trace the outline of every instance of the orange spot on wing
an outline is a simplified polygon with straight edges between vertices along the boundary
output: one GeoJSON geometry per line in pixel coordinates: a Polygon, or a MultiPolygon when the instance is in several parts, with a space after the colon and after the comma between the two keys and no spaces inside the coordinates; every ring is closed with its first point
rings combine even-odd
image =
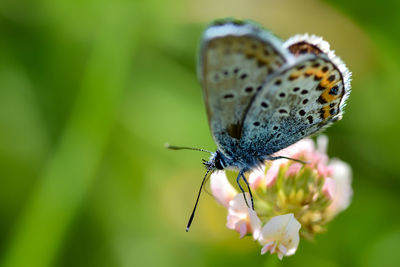
{"type": "Polygon", "coordinates": [[[342,97],[344,93],[343,89],[341,93],[336,95],[330,94],[330,91],[332,87],[337,86],[337,84],[331,84],[326,88],[328,89],[325,89],[321,95],[321,96],[325,101],[329,103],[337,99],[342,97]]]}
{"type": "Polygon", "coordinates": [[[322,94],[321,96],[325,99],[325,101],[329,102],[328,103],[333,101],[342,96],[340,95],[333,95],[329,94],[330,88],[327,88],[322,94]]]}
{"type": "Polygon", "coordinates": [[[323,116],[324,120],[325,120],[331,116],[330,112],[328,111],[330,110],[329,105],[327,105],[322,108],[323,112],[323,116]]]}

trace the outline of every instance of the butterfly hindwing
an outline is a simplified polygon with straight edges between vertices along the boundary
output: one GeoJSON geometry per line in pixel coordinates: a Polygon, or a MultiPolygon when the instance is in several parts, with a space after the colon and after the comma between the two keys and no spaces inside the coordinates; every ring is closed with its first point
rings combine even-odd
{"type": "Polygon", "coordinates": [[[284,43],[284,47],[288,49],[294,56],[298,57],[306,54],[321,55],[326,56],[333,65],[340,75],[343,83],[345,93],[341,99],[340,106],[340,112],[343,112],[343,109],[350,94],[351,90],[350,81],[351,83],[351,73],[348,69],[344,63],[340,58],[336,56],[334,51],[330,49],[329,43],[325,41],[320,37],[313,35],[304,34],[302,35],[296,35],[290,38],[284,43]]]}
{"type": "Polygon", "coordinates": [[[296,62],[283,67],[264,86],[252,103],[248,111],[244,123],[243,136],[241,147],[246,148],[249,153],[255,153],[261,156],[268,156],[294,143],[323,129],[341,118],[345,100],[348,96],[350,74],[344,64],[337,58],[333,60],[332,54],[328,51],[324,51],[316,45],[307,42],[306,38],[297,42],[291,42],[287,47],[296,57],[296,62]]]}
{"type": "Polygon", "coordinates": [[[208,118],[212,134],[219,148],[228,155],[235,154],[234,148],[238,145],[243,133],[243,122],[251,103],[258,92],[262,90],[263,84],[283,66],[290,61],[294,61],[295,57],[286,49],[278,38],[254,25],[249,23],[237,23],[233,21],[226,21],[211,26],[205,31],[202,44],[199,63],[199,76],[202,83],[208,118]]]}

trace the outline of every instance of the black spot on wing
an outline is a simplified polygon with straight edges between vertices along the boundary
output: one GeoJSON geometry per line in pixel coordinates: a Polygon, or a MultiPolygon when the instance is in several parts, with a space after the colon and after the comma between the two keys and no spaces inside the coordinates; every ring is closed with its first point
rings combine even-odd
{"type": "Polygon", "coordinates": [[[233,124],[229,125],[227,129],[228,133],[231,137],[236,139],[240,139],[242,131],[242,125],[239,123],[235,123],[237,124],[233,124]]]}
{"type": "Polygon", "coordinates": [[[332,95],[337,95],[339,90],[339,88],[336,84],[336,86],[334,86],[330,89],[329,94],[332,95]]]}
{"type": "Polygon", "coordinates": [[[246,74],[242,74],[240,77],[240,79],[245,80],[243,79],[247,78],[248,75],[246,74]]]}
{"type": "Polygon", "coordinates": [[[249,86],[245,88],[245,92],[247,93],[251,93],[253,91],[253,87],[249,86]]]}

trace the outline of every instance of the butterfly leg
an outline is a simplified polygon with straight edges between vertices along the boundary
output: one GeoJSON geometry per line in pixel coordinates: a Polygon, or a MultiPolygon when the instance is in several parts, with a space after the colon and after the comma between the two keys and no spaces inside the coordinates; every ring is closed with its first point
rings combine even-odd
{"type": "Polygon", "coordinates": [[[277,156],[275,157],[271,157],[267,158],[267,160],[271,160],[272,162],[272,160],[285,159],[291,160],[297,162],[304,164],[309,164],[309,162],[304,161],[297,159],[292,158],[283,156],[277,156]]]}
{"type": "Polygon", "coordinates": [[[251,201],[252,210],[254,210],[254,204],[252,192],[249,184],[245,176],[244,177],[244,173],[242,171],[241,176],[245,182],[246,184],[250,195],[251,201]]]}
{"type": "Polygon", "coordinates": [[[236,180],[239,187],[242,192],[246,205],[250,208],[248,204],[247,198],[246,198],[244,189],[242,187],[240,183],[240,179],[242,178],[245,182],[249,191],[249,192],[251,199],[251,207],[254,211],[254,206],[252,193],[248,182],[244,175],[242,171],[240,171],[238,175],[236,180]]]}

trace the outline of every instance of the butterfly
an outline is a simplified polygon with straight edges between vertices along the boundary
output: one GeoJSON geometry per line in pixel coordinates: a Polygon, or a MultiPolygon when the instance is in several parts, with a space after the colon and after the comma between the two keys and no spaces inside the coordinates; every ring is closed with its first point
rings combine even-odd
{"type": "Polygon", "coordinates": [[[350,92],[351,73],[340,58],[331,50],[329,44],[320,37],[306,34],[293,36],[284,42],[268,31],[253,23],[230,19],[215,22],[204,30],[198,61],[198,76],[202,86],[209,125],[214,140],[218,148],[215,152],[195,148],[167,146],[171,149],[192,149],[211,153],[210,159],[203,162],[207,170],[198,193],[195,205],[186,229],[188,231],[193,219],[204,183],[209,173],[217,170],[234,169],[238,171],[237,183],[244,196],[245,191],[239,181],[244,181],[250,194],[252,208],[254,209],[253,198],[245,173],[258,167],[266,161],[287,158],[283,155],[276,157],[277,152],[304,138],[317,133],[342,118],[343,109],[350,92]]]}

